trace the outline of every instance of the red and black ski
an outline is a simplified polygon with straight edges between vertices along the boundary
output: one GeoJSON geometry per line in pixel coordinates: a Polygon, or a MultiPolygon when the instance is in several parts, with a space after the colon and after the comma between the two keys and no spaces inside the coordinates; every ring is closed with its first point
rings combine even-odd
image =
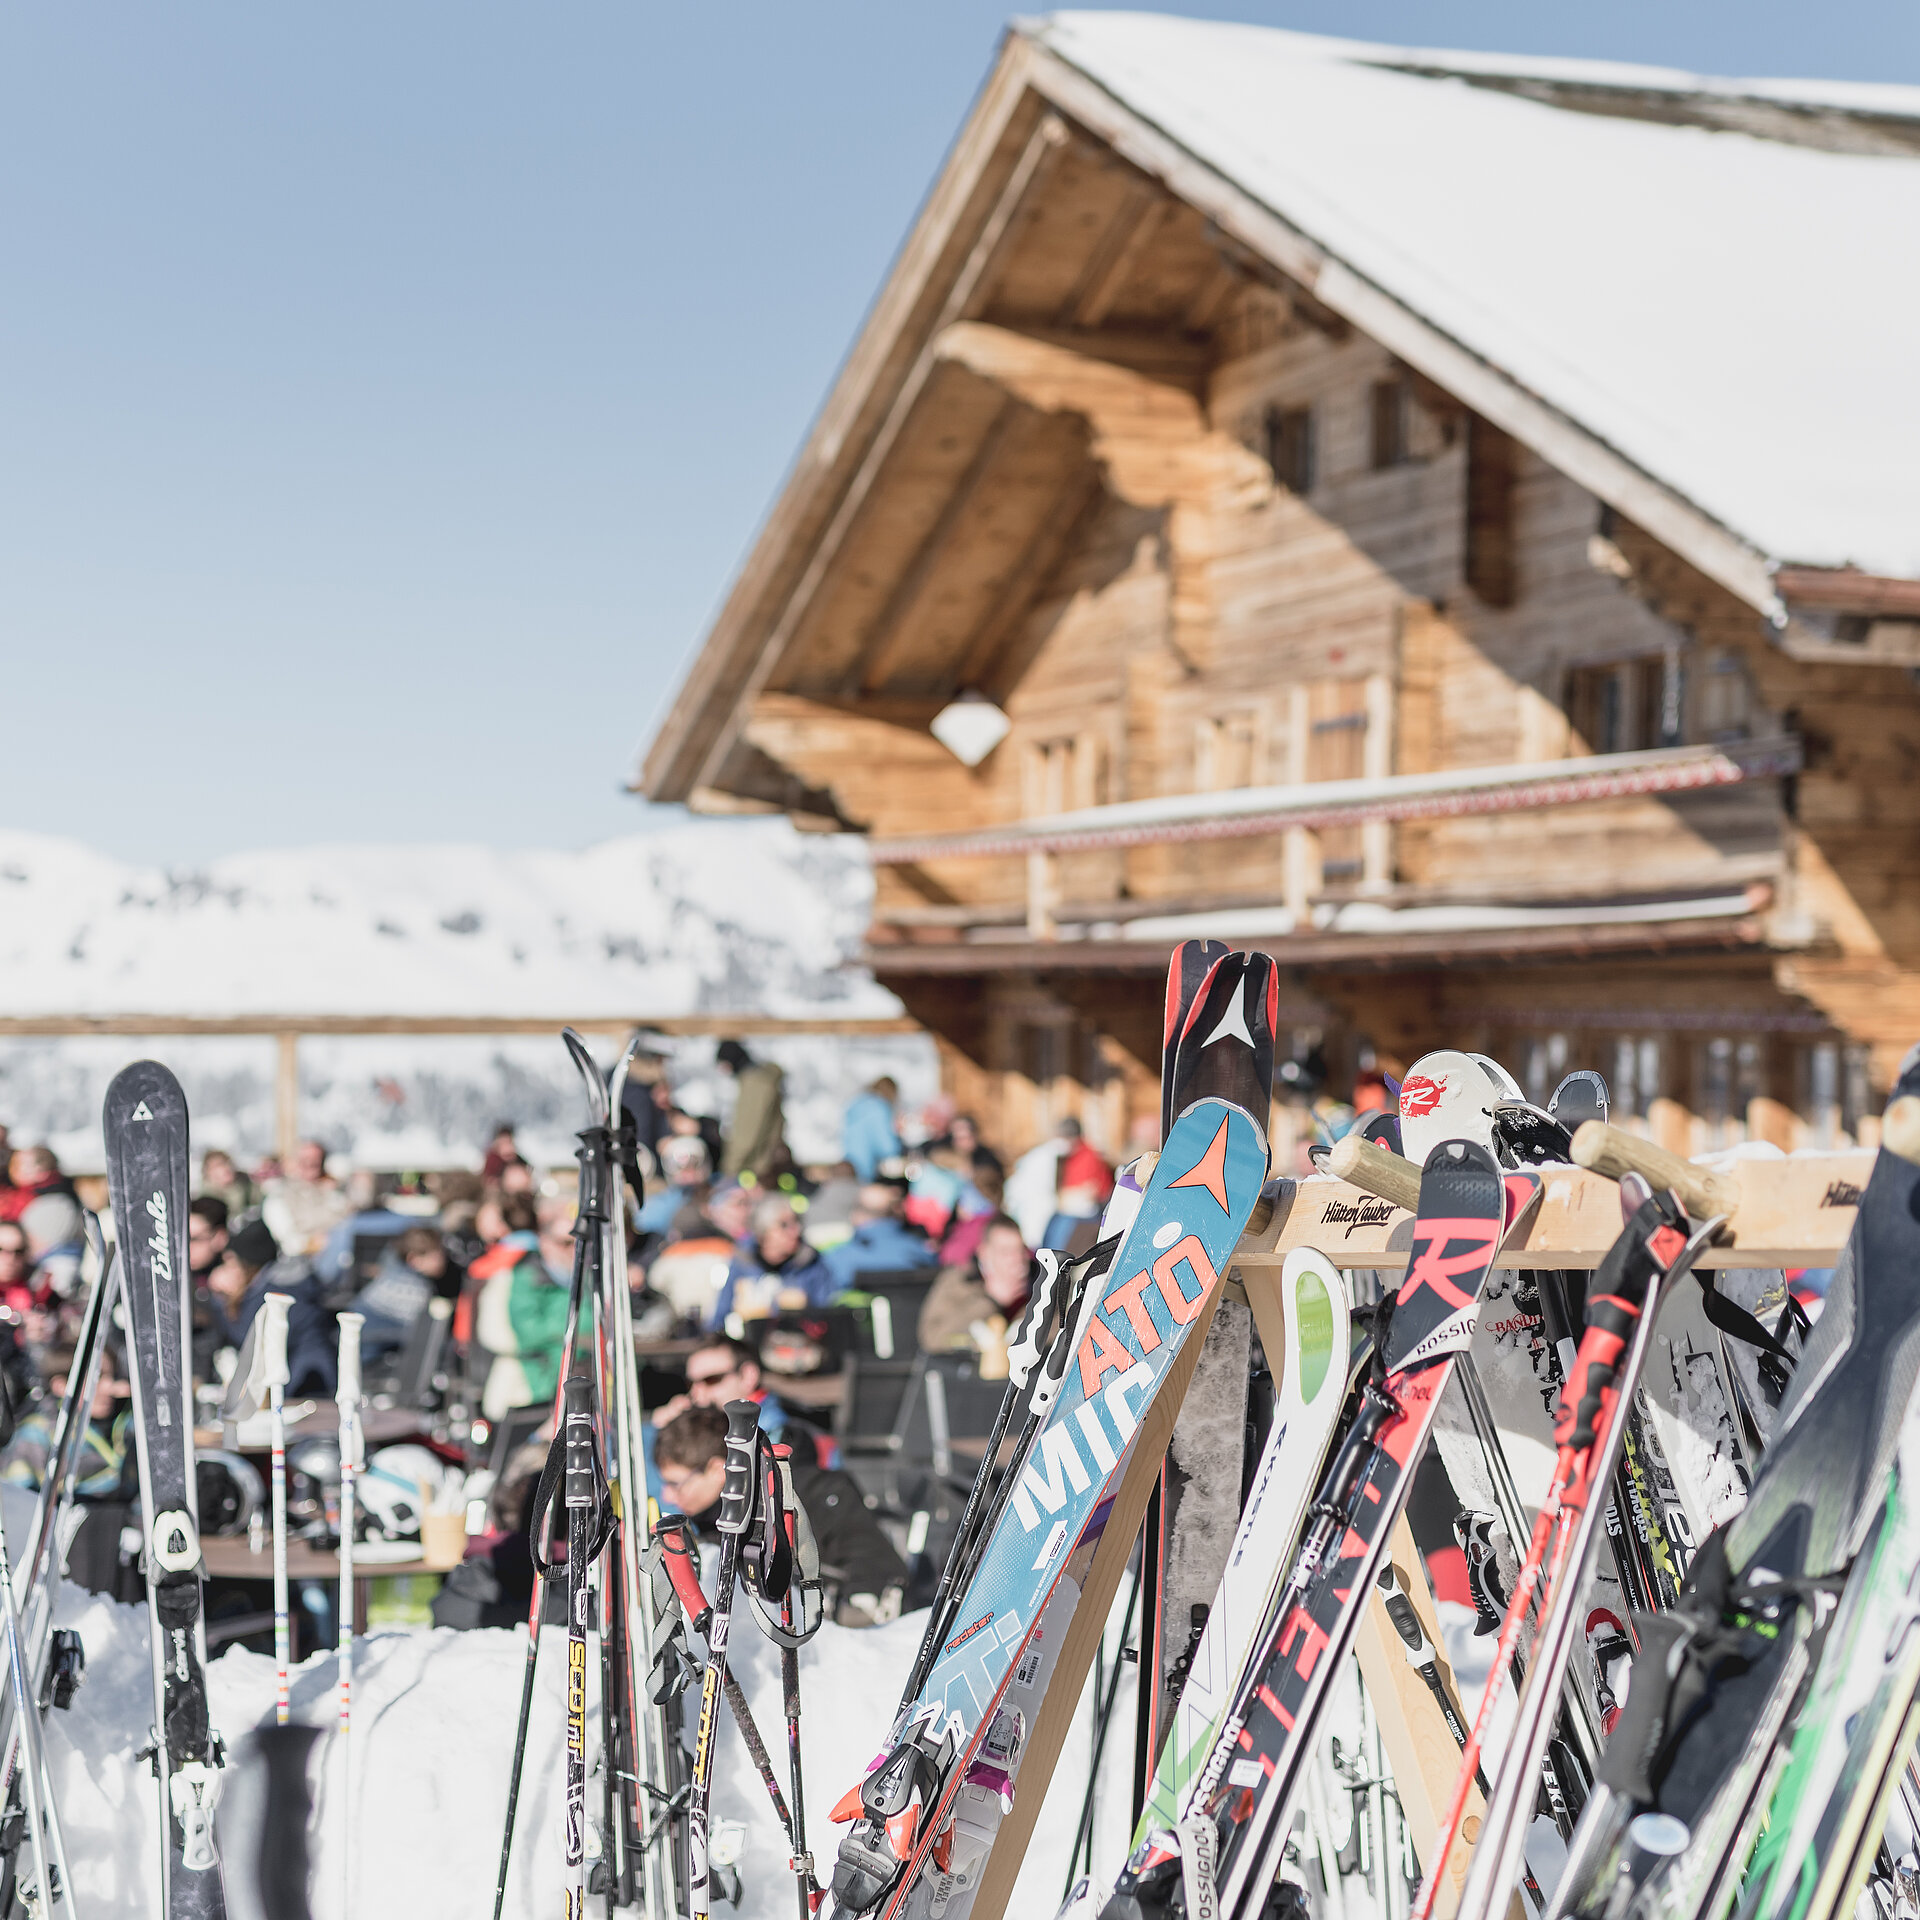
{"type": "Polygon", "coordinates": [[[1324,1479],[1267,1648],[1252,1664],[1202,1777],[1193,1815],[1177,1833],[1155,1832],[1131,1857],[1104,1912],[1116,1919],[1167,1913],[1176,1887],[1197,1878],[1218,1889],[1222,1914],[1237,1913],[1247,1891],[1271,1885],[1331,1678],[1349,1650],[1393,1525],[1404,1507],[1439,1398],[1457,1357],[1471,1341],[1483,1284],[1501,1246],[1538,1203],[1539,1181],[1528,1173],[1501,1174],[1490,1153],[1468,1141],[1436,1145],[1426,1164],[1408,1268],[1383,1345],[1383,1378],[1367,1383],[1358,1412],[1324,1479]]]}

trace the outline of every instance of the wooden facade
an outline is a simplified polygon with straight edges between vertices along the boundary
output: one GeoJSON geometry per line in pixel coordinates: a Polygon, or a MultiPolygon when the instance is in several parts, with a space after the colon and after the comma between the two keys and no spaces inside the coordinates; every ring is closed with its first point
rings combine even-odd
{"type": "Polygon", "coordinates": [[[874,836],[877,882],[869,962],[939,1041],[950,1090],[1005,1147],[1022,1148],[1069,1110],[1116,1153],[1156,1109],[1161,978],[1174,939],[1213,929],[1276,955],[1297,1055],[1323,1061],[1336,1096],[1371,1062],[1393,1072],[1442,1043],[1494,1053],[1537,1095],[1573,1064],[1601,1067],[1627,1121],[1688,1152],[1754,1135],[1793,1145],[1856,1140],[1920,1024],[1920,587],[1762,555],[1372,288],[1355,291],[1313,244],[1019,33],[1011,37],[797,466],[644,765],[644,791],[711,811],[784,809],[802,824],[874,836]],[[1231,836],[1176,823],[1064,849],[1020,847],[1022,825],[1158,797],[1357,782],[1367,793],[1456,768],[1504,769],[1771,741],[1791,749],[1698,787],[1462,811],[1356,804],[1350,817],[1231,836]],[[928,730],[962,691],[992,700],[1011,722],[1002,744],[968,770],[928,730]],[[974,828],[1006,829],[1014,844],[990,853],[952,843],[974,828]]]}

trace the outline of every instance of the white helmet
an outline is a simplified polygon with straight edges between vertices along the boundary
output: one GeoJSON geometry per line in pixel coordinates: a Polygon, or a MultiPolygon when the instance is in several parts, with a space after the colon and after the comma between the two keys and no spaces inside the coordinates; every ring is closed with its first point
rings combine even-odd
{"type": "Polygon", "coordinates": [[[400,1444],[383,1448],[372,1455],[355,1488],[360,1504],[388,1539],[420,1536],[422,1529],[422,1514],[447,1481],[449,1469],[429,1448],[416,1444],[400,1444]]]}

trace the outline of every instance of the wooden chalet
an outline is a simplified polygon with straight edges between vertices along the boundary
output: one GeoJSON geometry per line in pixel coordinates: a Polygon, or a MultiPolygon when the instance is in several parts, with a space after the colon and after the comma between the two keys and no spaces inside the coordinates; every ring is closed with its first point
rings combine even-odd
{"type": "Polygon", "coordinates": [[[1651,70],[1417,52],[1145,15],[1071,14],[1015,26],[635,783],[651,798],[867,834],[877,875],[869,963],[939,1041],[951,1091],[1015,1149],[1072,1111],[1112,1150],[1155,1108],[1163,966],[1176,939],[1209,932],[1277,957],[1294,1050],[1340,1095],[1372,1060],[1391,1071],[1440,1043],[1493,1053],[1538,1095],[1569,1065],[1599,1065],[1627,1121],[1688,1152],[1754,1135],[1791,1146],[1859,1136],[1920,1022],[1920,388],[1911,369],[1920,222],[1920,89],[1713,81],[1651,70]],[[956,702],[1006,732],[970,767],[932,729],[956,702]]]}

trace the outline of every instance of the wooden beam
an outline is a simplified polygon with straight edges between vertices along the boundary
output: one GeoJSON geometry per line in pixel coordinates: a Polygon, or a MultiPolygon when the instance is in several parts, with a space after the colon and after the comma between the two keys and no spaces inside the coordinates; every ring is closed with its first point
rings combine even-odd
{"type": "Polygon", "coordinates": [[[1167,203],[1156,183],[1140,180],[1130,190],[1092,252],[1075,287],[1062,304],[1056,317],[1064,326],[1097,327],[1111,307],[1131,273],[1142,248],[1160,224],[1167,203]]]}
{"type": "Polygon", "coordinates": [[[1071,480],[1058,491],[1053,508],[1038,526],[973,634],[954,652],[955,665],[942,687],[943,700],[964,688],[977,688],[992,697],[1004,692],[1001,668],[1019,621],[1047,581],[1087,520],[1098,510],[1105,492],[1097,469],[1089,462],[1080,472],[1077,486],[1071,480]]]}
{"type": "Polygon", "coordinates": [[[966,316],[1000,259],[1021,203],[1071,138],[1060,116],[1048,113],[1034,129],[923,338],[923,343],[819,539],[814,543],[806,567],[757,650],[755,659],[691,785],[711,785],[752,699],[766,688],[786,647],[804,618],[939,361],[935,346],[947,328],[966,316]]]}
{"type": "Polygon", "coordinates": [[[840,679],[841,695],[852,700],[865,693],[870,675],[883,684],[886,655],[899,630],[911,614],[961,518],[974,503],[980,488],[1027,411],[1010,396],[1003,396],[977,448],[893,588],[840,679]]]}
{"type": "Polygon", "coordinates": [[[638,1029],[673,1037],[784,1035],[879,1036],[920,1032],[920,1024],[907,1017],[839,1018],[712,1013],[686,1016],[584,1016],[559,1013],[541,1016],[274,1014],[215,1016],[153,1012],[145,1013],[0,1016],[0,1038],[158,1035],[276,1037],[282,1042],[299,1035],[356,1036],[414,1035],[425,1036],[555,1035],[567,1024],[584,1033],[624,1036],[638,1029]]]}
{"type": "Polygon", "coordinates": [[[277,1036],[276,1081],[276,1150],[283,1167],[290,1165],[299,1137],[299,1033],[283,1029],[277,1036]]]}
{"type": "MultiPolygon", "coordinates": [[[[1767,1268],[1831,1265],[1846,1243],[1875,1155],[1870,1149],[1829,1153],[1796,1153],[1777,1160],[1741,1163],[1759,1176],[1745,1181],[1723,1238],[1700,1255],[1700,1267],[1767,1268]]],[[[1412,1234],[1413,1214],[1348,1182],[1319,1175],[1279,1184],[1271,1216],[1244,1237],[1233,1258],[1251,1290],[1269,1270],[1277,1275],[1288,1250],[1311,1245],[1339,1268],[1404,1269],[1412,1234]]],[[[1613,1180],[1582,1168],[1554,1166],[1543,1170],[1543,1199],[1521,1240],[1504,1247],[1495,1264],[1510,1268],[1596,1267],[1621,1232],[1619,1187],[1613,1180]]]]}
{"type": "Polygon", "coordinates": [[[1783,566],[1774,575],[1775,590],[1791,605],[1835,609],[1864,615],[1911,619],[1920,618],[1920,580],[1869,574],[1857,569],[1783,566]]]}
{"type": "Polygon", "coordinates": [[[872,694],[848,695],[813,691],[784,689],[776,694],[762,694],[756,703],[755,718],[766,712],[785,719],[794,717],[794,708],[812,708],[828,714],[853,718],[924,735],[945,704],[945,700],[872,694]]]}

